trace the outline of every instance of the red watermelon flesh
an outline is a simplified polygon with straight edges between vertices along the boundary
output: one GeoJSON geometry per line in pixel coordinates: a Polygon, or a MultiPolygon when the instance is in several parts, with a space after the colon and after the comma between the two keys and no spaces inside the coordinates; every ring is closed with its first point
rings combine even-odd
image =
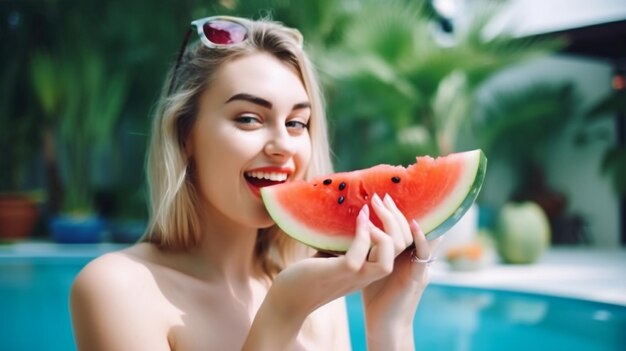
{"type": "MultiPolygon", "coordinates": [[[[295,181],[267,187],[261,189],[262,198],[269,214],[284,232],[307,245],[323,251],[344,252],[348,249],[355,232],[357,215],[365,203],[371,206],[372,195],[378,194],[381,198],[388,193],[408,220],[416,219],[430,240],[439,236],[459,220],[475,200],[483,183],[486,169],[486,158],[480,149],[434,158],[427,156],[417,157],[417,162],[407,167],[386,165],[379,165],[366,169],[349,172],[342,172],[305,181],[295,181]]],[[[382,230],[381,222],[372,209],[370,213],[371,221],[382,230]]]]}

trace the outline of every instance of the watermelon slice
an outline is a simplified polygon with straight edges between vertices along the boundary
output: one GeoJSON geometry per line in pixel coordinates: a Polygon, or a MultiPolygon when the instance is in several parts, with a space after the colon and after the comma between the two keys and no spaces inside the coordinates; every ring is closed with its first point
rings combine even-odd
{"type": "MultiPolygon", "coordinates": [[[[307,181],[295,181],[262,188],[261,195],[267,211],[281,229],[289,235],[305,244],[321,251],[344,252],[349,248],[355,233],[357,215],[364,204],[369,204],[375,192],[382,198],[385,194],[389,194],[407,219],[416,219],[426,234],[428,239],[433,239],[441,235],[459,220],[476,199],[484,180],[487,161],[484,154],[480,149],[434,158],[427,156],[417,158],[417,162],[407,167],[386,165],[378,165],[367,169],[332,174],[307,181]]],[[[384,227],[373,211],[370,212],[371,221],[380,228],[384,227]]]]}

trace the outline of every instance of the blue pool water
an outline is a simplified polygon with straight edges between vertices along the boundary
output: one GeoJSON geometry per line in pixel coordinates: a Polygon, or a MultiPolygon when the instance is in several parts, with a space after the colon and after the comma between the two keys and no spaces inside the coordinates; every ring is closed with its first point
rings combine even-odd
{"type": "MultiPolygon", "coordinates": [[[[418,350],[470,351],[513,350],[621,351],[626,349],[626,307],[578,300],[512,292],[432,285],[426,291],[416,315],[415,326],[415,340],[418,350]]],[[[68,311],[68,291],[74,276],[90,258],[83,257],[25,258],[0,257],[0,350],[6,351],[39,350],[75,350],[68,311]]],[[[354,351],[365,350],[362,312],[359,296],[355,294],[348,297],[348,305],[351,327],[351,335],[354,351]]]]}

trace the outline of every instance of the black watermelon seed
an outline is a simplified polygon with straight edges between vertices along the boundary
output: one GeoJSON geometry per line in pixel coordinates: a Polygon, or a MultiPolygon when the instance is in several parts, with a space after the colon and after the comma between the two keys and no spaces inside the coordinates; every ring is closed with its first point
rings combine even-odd
{"type": "Polygon", "coordinates": [[[344,190],[346,186],[346,184],[347,183],[344,182],[340,183],[339,188],[339,190],[344,190]]]}
{"type": "Polygon", "coordinates": [[[395,176],[391,178],[392,182],[397,184],[398,183],[400,182],[400,178],[396,176],[395,176]]]}
{"type": "Polygon", "coordinates": [[[330,179],[325,179],[323,182],[324,185],[330,185],[332,182],[332,180],[330,179]]]}
{"type": "Polygon", "coordinates": [[[344,196],[340,196],[338,199],[338,203],[341,204],[345,201],[345,200],[344,196]]]}

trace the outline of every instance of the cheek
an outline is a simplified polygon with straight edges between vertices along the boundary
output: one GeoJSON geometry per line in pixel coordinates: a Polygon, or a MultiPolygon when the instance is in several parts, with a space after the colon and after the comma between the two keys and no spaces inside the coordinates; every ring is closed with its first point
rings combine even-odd
{"type": "Polygon", "coordinates": [[[252,141],[237,135],[237,132],[227,131],[228,132],[213,133],[197,144],[195,155],[196,162],[200,167],[199,171],[201,174],[200,182],[212,181],[218,183],[224,183],[233,180],[240,172],[244,164],[253,157],[255,148],[252,141]]]}

